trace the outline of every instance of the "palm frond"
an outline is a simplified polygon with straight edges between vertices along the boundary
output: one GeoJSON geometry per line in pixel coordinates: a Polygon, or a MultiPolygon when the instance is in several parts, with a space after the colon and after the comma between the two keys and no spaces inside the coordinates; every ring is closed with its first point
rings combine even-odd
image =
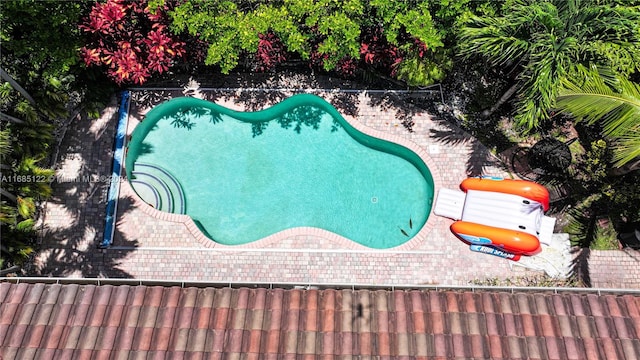
{"type": "Polygon", "coordinates": [[[557,66],[557,60],[563,56],[554,52],[552,43],[548,43],[549,49],[546,51],[539,49],[534,61],[529,62],[519,77],[525,84],[520,94],[520,98],[518,102],[518,113],[515,118],[516,122],[521,126],[528,130],[533,130],[540,122],[550,118],[550,111],[553,107],[560,87],[563,79],[567,77],[567,70],[557,66]]]}
{"type": "Polygon", "coordinates": [[[589,247],[595,240],[596,218],[583,208],[574,208],[569,211],[568,222],[563,231],[569,234],[572,245],[582,247],[589,247]]]}
{"type": "Polygon", "coordinates": [[[488,58],[492,64],[497,65],[503,64],[509,61],[520,58],[527,53],[529,46],[528,42],[514,35],[513,25],[505,24],[494,19],[481,19],[476,17],[474,22],[461,30],[460,53],[463,57],[468,57],[476,53],[479,53],[488,58]]]}
{"type": "Polygon", "coordinates": [[[618,167],[623,165],[640,155],[640,85],[623,78],[618,78],[608,86],[603,77],[594,77],[580,85],[567,81],[563,81],[563,87],[556,101],[557,107],[563,112],[570,113],[579,121],[586,121],[590,123],[602,122],[604,134],[614,140],[614,158],[618,167]]]}
{"type": "MultiPolygon", "coordinates": [[[[477,54],[487,57],[494,66],[512,63],[524,64],[518,76],[524,85],[519,93],[517,121],[527,129],[537,127],[540,121],[547,119],[562,86],[560,82],[563,78],[581,79],[571,75],[574,68],[593,63],[601,67],[610,69],[618,75],[626,75],[640,70],[640,7],[620,0],[613,3],[602,0],[512,0],[505,2],[502,13],[497,16],[472,17],[461,30],[459,52],[466,57],[477,54]]],[[[617,119],[606,129],[612,134],[619,134],[618,126],[626,130],[630,126],[621,122],[618,115],[612,112],[612,117],[617,119]]],[[[601,108],[600,102],[588,109],[601,108]]]]}
{"type": "Polygon", "coordinates": [[[640,84],[635,84],[625,79],[618,78],[619,92],[615,91],[605,84],[604,79],[600,78],[594,78],[580,86],[574,84],[568,81],[563,81],[564,88],[560,92],[557,101],[558,108],[570,113],[577,119],[589,122],[602,121],[605,126],[605,132],[611,136],[623,135],[639,123],[640,115],[640,84]]]}
{"type": "Polygon", "coordinates": [[[640,157],[640,127],[636,127],[636,128],[625,135],[619,136],[616,142],[613,147],[614,152],[613,156],[616,166],[620,167],[640,157]]]}
{"type": "MultiPolygon", "coordinates": [[[[0,131],[0,160],[4,160],[6,158],[4,157],[8,156],[11,151],[10,131],[9,129],[5,129],[0,131]]],[[[4,163],[4,161],[0,162],[4,163]]]]}

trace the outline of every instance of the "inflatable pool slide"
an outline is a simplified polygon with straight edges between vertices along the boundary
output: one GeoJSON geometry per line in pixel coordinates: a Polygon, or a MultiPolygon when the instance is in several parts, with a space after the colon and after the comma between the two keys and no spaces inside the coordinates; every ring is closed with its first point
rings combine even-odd
{"type": "Polygon", "coordinates": [[[449,227],[453,234],[468,245],[472,251],[489,254],[517,261],[523,256],[532,256],[541,252],[541,243],[548,245],[551,241],[556,219],[543,215],[549,208],[549,192],[544,186],[530,181],[504,179],[492,177],[466,178],[460,185],[461,191],[440,188],[434,209],[434,214],[457,220],[449,227]]]}

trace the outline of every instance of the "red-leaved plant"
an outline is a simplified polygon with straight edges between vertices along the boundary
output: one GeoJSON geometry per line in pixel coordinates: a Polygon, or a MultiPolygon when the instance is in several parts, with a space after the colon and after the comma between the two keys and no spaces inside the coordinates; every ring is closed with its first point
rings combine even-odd
{"type": "Polygon", "coordinates": [[[270,32],[266,34],[259,34],[259,39],[258,48],[255,57],[257,63],[256,70],[264,72],[265,71],[271,70],[277,65],[285,61],[286,61],[286,48],[280,39],[273,33],[270,32]]]}
{"type": "Polygon", "coordinates": [[[400,35],[400,42],[411,45],[405,46],[401,49],[389,42],[384,35],[384,28],[377,26],[369,28],[362,32],[360,53],[363,61],[378,70],[390,74],[392,77],[396,75],[397,68],[404,59],[409,56],[415,56],[421,59],[427,55],[427,46],[424,42],[405,33],[400,35]]]}
{"type": "Polygon", "coordinates": [[[397,47],[389,43],[383,33],[382,27],[377,26],[375,27],[369,28],[362,32],[360,52],[362,59],[365,63],[379,69],[388,69],[396,63],[403,60],[397,47]]]}
{"type": "MultiPolygon", "coordinates": [[[[401,33],[399,41],[402,44],[407,44],[401,48],[389,42],[384,35],[384,29],[380,26],[375,26],[362,29],[360,39],[360,59],[346,57],[338,61],[335,68],[336,72],[344,76],[350,77],[354,75],[358,67],[364,69],[369,68],[391,76],[395,76],[399,65],[405,58],[412,57],[424,58],[427,54],[428,49],[425,43],[413,37],[406,33],[401,33]]],[[[329,54],[323,54],[318,51],[319,45],[321,41],[324,37],[318,33],[314,28],[311,32],[316,35],[315,40],[311,44],[312,50],[310,54],[309,65],[312,67],[323,68],[325,61],[329,58],[329,54]]]]}
{"type": "Polygon", "coordinates": [[[166,14],[169,8],[166,4],[163,8],[155,9],[149,8],[147,0],[134,1],[116,0],[108,0],[102,3],[98,2],[94,5],[88,18],[79,26],[87,35],[87,43],[81,50],[81,57],[87,66],[106,66],[107,75],[120,85],[129,83],[144,84],[152,74],[157,73],[161,74],[166,71],[174,64],[176,59],[183,56],[185,44],[173,36],[167,29],[169,20],[166,14]]]}

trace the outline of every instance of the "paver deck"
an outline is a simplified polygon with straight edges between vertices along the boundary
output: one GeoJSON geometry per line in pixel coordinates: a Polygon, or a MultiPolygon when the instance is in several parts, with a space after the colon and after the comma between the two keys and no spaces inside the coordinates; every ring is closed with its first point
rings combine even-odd
{"type": "MultiPolygon", "coordinates": [[[[126,181],[122,181],[113,247],[102,250],[95,248],[102,238],[108,176],[118,109],[114,100],[99,119],[74,124],[63,144],[57,170],[60,181],[54,184],[54,197],[47,205],[44,219],[42,248],[37,257],[32,274],[53,276],[112,277],[229,282],[274,282],[407,285],[416,284],[464,285],[475,279],[502,278],[525,275],[531,272],[507,260],[471,252],[448,231],[450,220],[432,215],[427,239],[403,248],[384,251],[373,251],[351,246],[346,242],[321,232],[290,231],[284,239],[262,243],[259,247],[211,247],[195,237],[186,223],[159,219],[145,209],[126,181]]],[[[441,187],[454,188],[467,176],[486,175],[508,177],[512,176],[499,160],[477,141],[451,124],[434,118],[423,110],[388,95],[359,92],[332,92],[319,94],[339,109],[345,116],[367,127],[410,140],[426,152],[431,159],[430,168],[441,187]],[[411,133],[402,123],[407,120],[414,122],[411,133]]],[[[199,91],[200,95],[223,106],[243,110],[255,110],[269,106],[291,94],[284,92],[255,94],[199,91]]],[[[168,98],[184,94],[166,91],[134,93],[130,111],[129,132],[152,106],[168,98]]]]}

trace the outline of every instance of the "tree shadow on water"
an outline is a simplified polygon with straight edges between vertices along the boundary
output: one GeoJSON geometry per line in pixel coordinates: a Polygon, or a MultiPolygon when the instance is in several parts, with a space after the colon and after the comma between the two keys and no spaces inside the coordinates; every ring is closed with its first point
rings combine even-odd
{"type": "MultiPolygon", "coordinates": [[[[240,106],[246,112],[263,110],[283,101],[292,96],[302,93],[311,93],[320,97],[327,101],[343,115],[352,116],[358,116],[359,96],[357,92],[349,91],[328,91],[312,92],[313,88],[320,86],[324,88],[331,88],[331,86],[322,86],[318,84],[318,80],[311,76],[306,77],[300,74],[296,74],[296,78],[305,77],[297,80],[307,86],[294,89],[286,74],[273,77],[272,76],[262,77],[252,75],[245,79],[239,78],[232,83],[227,82],[223,85],[238,90],[232,91],[202,91],[203,98],[211,102],[222,101],[229,101],[240,106]],[[279,90],[284,88],[294,90],[288,91],[279,90]]],[[[262,125],[254,125],[258,132],[262,125]]]]}
{"type": "MultiPolygon", "coordinates": [[[[206,92],[205,99],[214,102],[218,100],[225,101],[230,101],[241,106],[247,112],[254,112],[267,109],[295,95],[295,93],[287,93],[275,90],[271,91],[249,90],[247,91],[225,92],[206,92]]],[[[305,127],[316,130],[318,130],[323,117],[327,113],[318,107],[301,105],[273,120],[285,129],[291,129],[298,133],[305,127]]],[[[357,93],[349,92],[333,92],[331,93],[322,93],[318,95],[332,105],[339,113],[353,116],[357,116],[358,112],[358,97],[357,93]]],[[[254,137],[262,135],[269,125],[270,121],[256,121],[251,124],[252,136],[254,137]]],[[[336,131],[341,127],[335,118],[332,127],[332,131],[336,131]]]]}
{"type": "MultiPolygon", "coordinates": [[[[299,106],[294,108],[290,111],[277,118],[272,119],[284,129],[291,129],[299,135],[304,127],[309,128],[314,130],[318,130],[323,117],[326,113],[324,110],[311,106],[299,106]]],[[[253,137],[262,135],[267,128],[270,121],[259,121],[251,124],[253,137]]]]}
{"type": "Polygon", "coordinates": [[[222,120],[219,114],[211,111],[211,109],[200,107],[183,107],[185,108],[180,108],[173,114],[162,117],[159,121],[171,121],[171,125],[177,128],[184,128],[188,130],[192,130],[196,123],[203,118],[207,119],[212,123],[217,123],[222,120]]]}
{"type": "Polygon", "coordinates": [[[287,129],[292,128],[297,133],[301,133],[302,126],[306,126],[316,130],[318,129],[321,121],[325,112],[318,108],[310,106],[298,106],[276,120],[282,128],[287,129]]]}
{"type": "Polygon", "coordinates": [[[154,147],[153,145],[146,142],[142,142],[140,145],[138,153],[138,156],[143,155],[150,154],[154,153],[154,147]]]}

